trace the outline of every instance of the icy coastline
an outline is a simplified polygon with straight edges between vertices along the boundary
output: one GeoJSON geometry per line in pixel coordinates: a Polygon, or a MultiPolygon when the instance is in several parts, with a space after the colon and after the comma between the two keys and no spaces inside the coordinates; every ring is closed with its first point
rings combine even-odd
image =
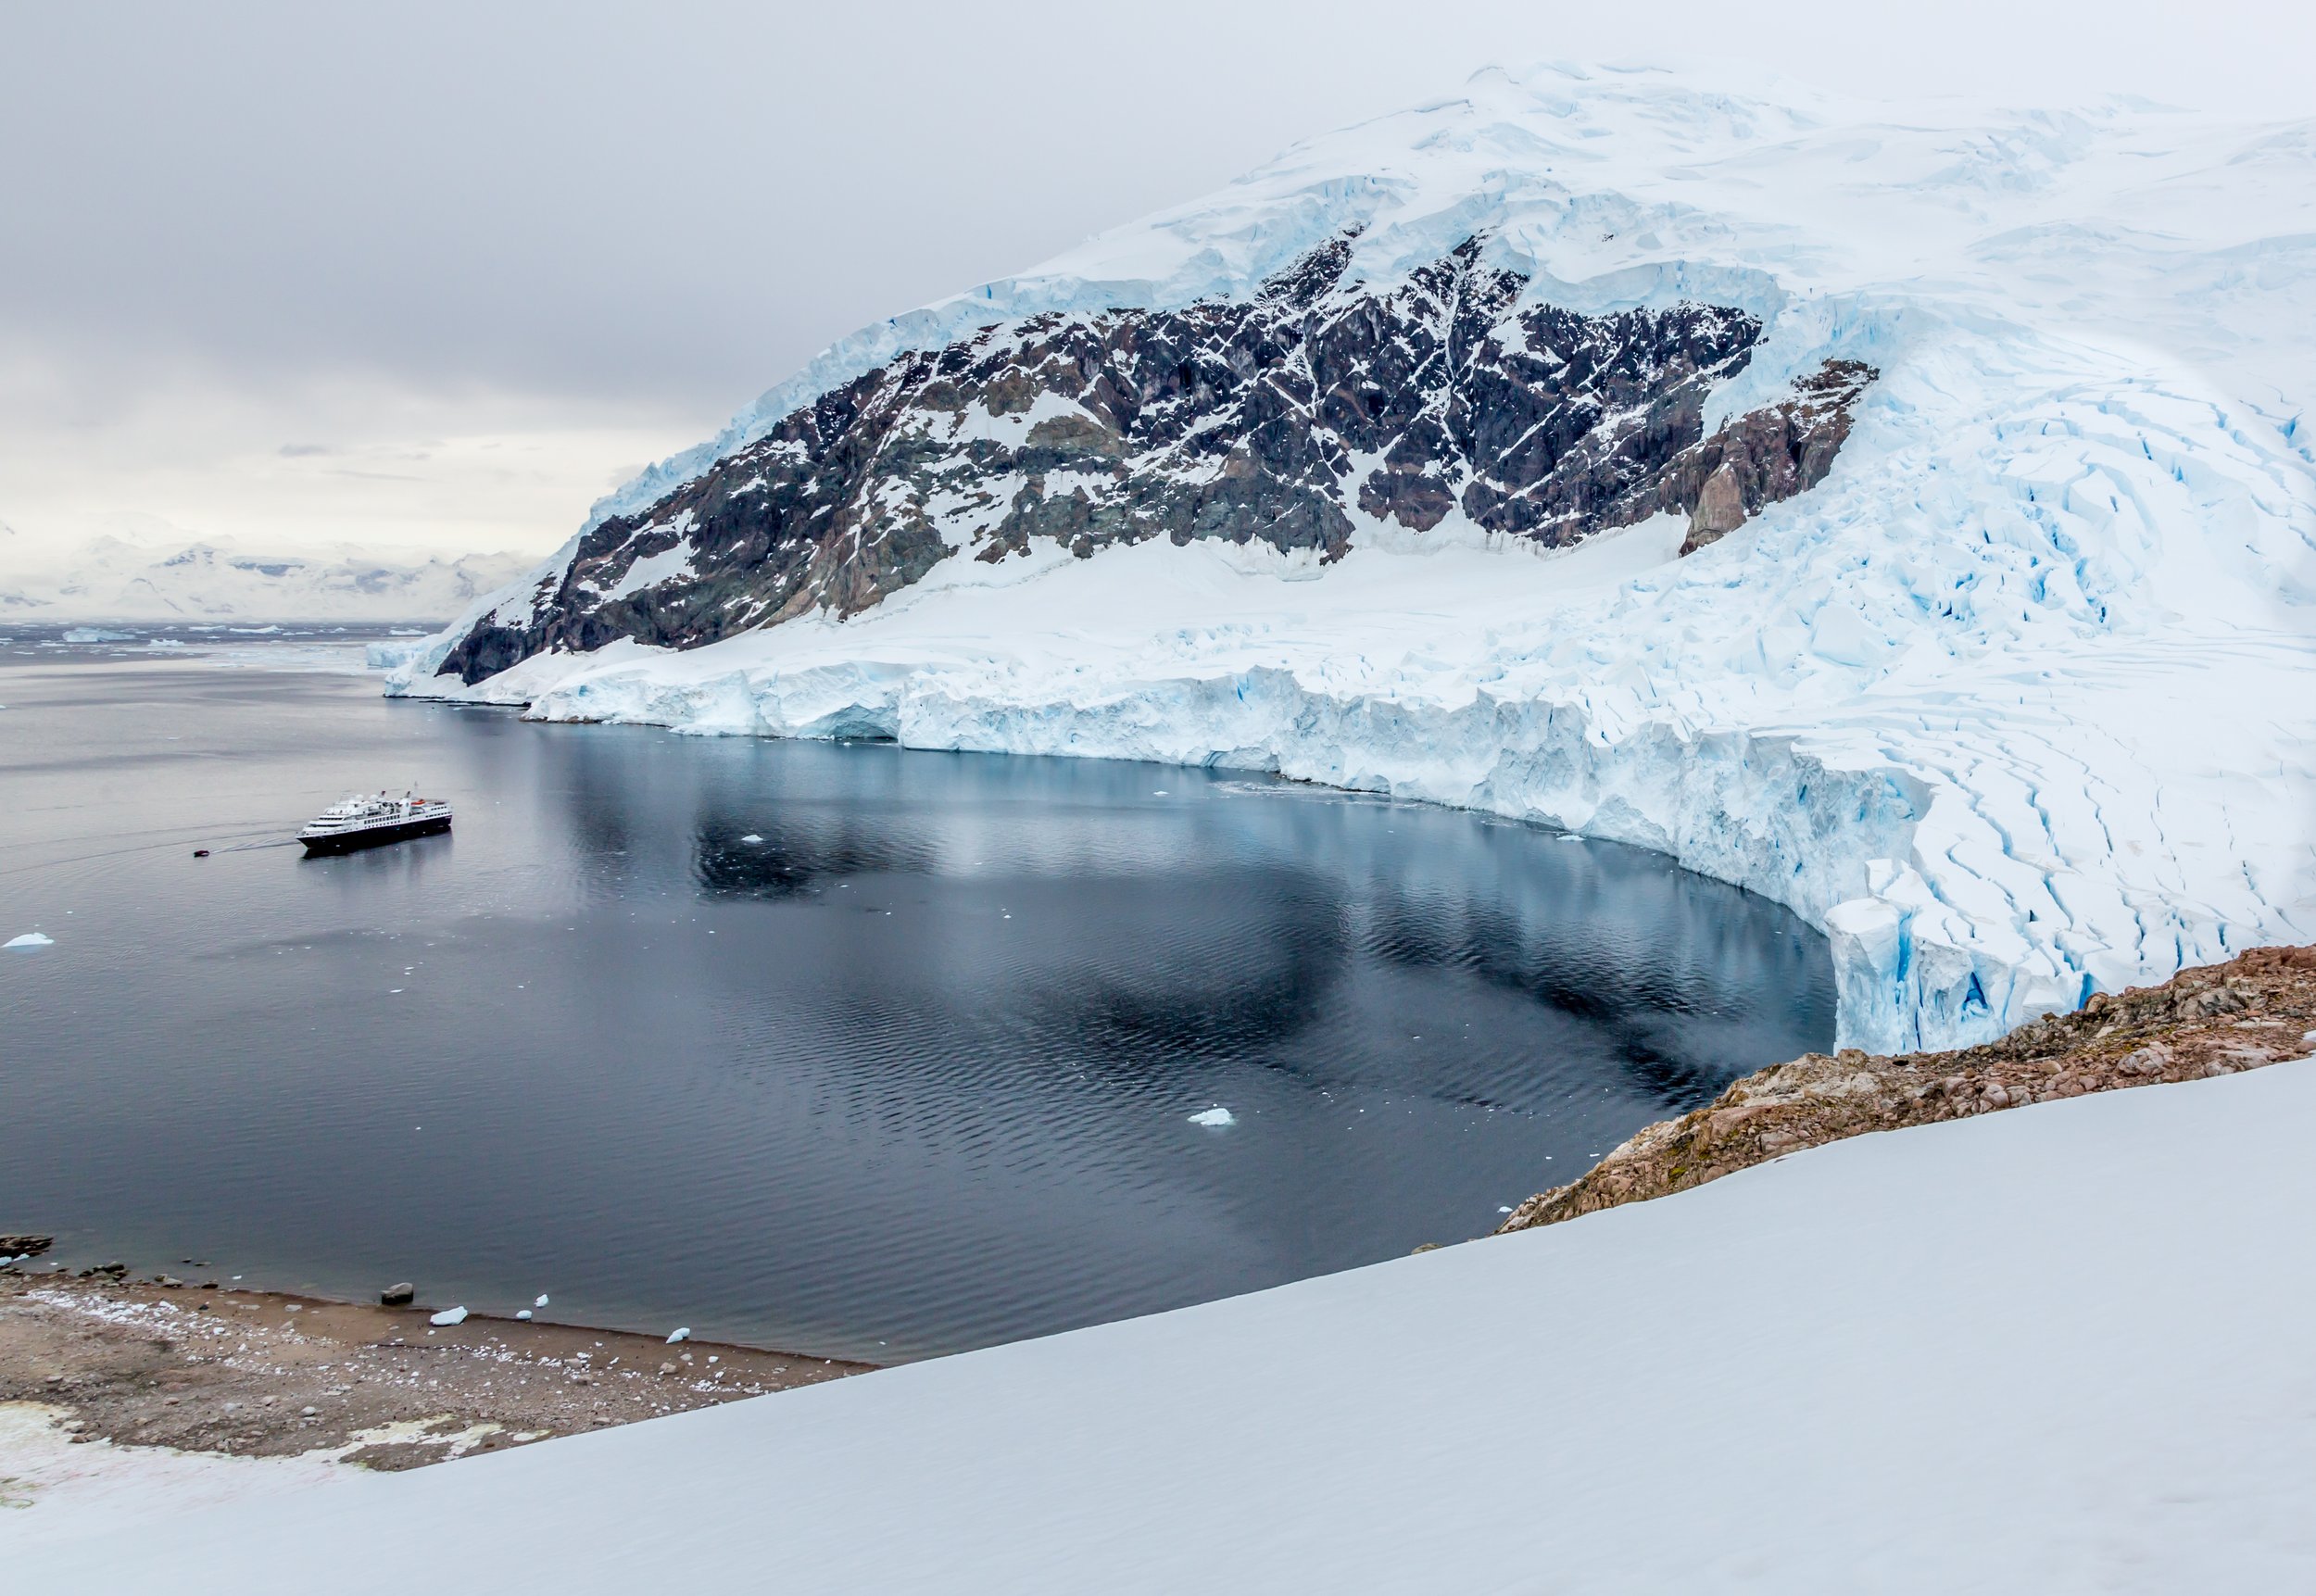
{"type": "Polygon", "coordinates": [[[1476,79],[1468,96],[1303,146],[1215,198],[1108,236],[1038,271],[867,331],[744,412],[724,436],[644,476],[597,511],[639,509],[836,378],[947,330],[1034,310],[1235,294],[1317,237],[1359,223],[1359,267],[1376,280],[1476,232],[1536,279],[1530,293],[1589,308],[1712,297],[1762,313],[1769,333],[1716,420],[1834,354],[1881,370],[1830,478],[1701,552],[1675,560],[1680,528],[1653,522],[1548,559],[1485,536],[1457,516],[1420,535],[1363,521],[1350,554],[1332,565],[1227,544],[1143,544],[1077,560],[1050,543],[994,565],[957,553],[914,586],[841,623],[815,614],[686,653],[633,646],[533,658],[471,687],[431,674],[458,636],[492,610],[526,611],[572,548],[417,650],[388,691],[527,704],[537,719],[635,721],[707,734],[890,737],[912,746],[1217,763],[1488,811],[1650,847],[1792,906],[1832,939],[1844,1045],[1889,1052],[1980,1042],[2037,1015],[2262,943],[2316,939],[2316,466],[2302,417],[2316,326],[2316,137],[2136,107],[1995,115],[1734,96],[1661,78],[1551,73],[1476,79]]]}

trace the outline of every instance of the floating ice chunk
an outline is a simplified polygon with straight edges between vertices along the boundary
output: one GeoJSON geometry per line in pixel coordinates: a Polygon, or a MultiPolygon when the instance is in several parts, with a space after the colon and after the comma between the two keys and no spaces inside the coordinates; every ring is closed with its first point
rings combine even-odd
{"type": "Polygon", "coordinates": [[[743,836],[740,839],[743,843],[751,844],[760,844],[764,840],[762,836],[753,833],[743,836]]]}
{"type": "Polygon", "coordinates": [[[133,634],[98,627],[74,627],[67,630],[62,635],[63,642],[79,644],[133,640],[133,634]]]}
{"type": "Polygon", "coordinates": [[[31,932],[16,936],[6,943],[4,947],[11,949],[53,946],[53,938],[38,932],[31,932]]]}
{"type": "Polygon", "coordinates": [[[529,1309],[518,1310],[515,1317],[520,1321],[529,1321],[533,1319],[533,1311],[529,1309]]]}
{"type": "Polygon", "coordinates": [[[455,1326],[463,1322],[468,1315],[468,1309],[461,1305],[434,1313],[430,1318],[430,1324],[438,1326],[455,1326]]]}
{"type": "Polygon", "coordinates": [[[679,1327],[667,1338],[667,1344],[673,1344],[687,1340],[691,1333],[689,1327],[679,1327]]]}
{"type": "Polygon", "coordinates": [[[1217,1106],[1189,1116],[1189,1122],[1195,1125],[1211,1127],[1224,1127],[1235,1124],[1235,1117],[1232,1112],[1227,1108],[1217,1106]]]}
{"type": "Polygon", "coordinates": [[[535,1298],[534,1307],[544,1307],[549,1304],[549,1298],[548,1294],[542,1293],[535,1298]]]}

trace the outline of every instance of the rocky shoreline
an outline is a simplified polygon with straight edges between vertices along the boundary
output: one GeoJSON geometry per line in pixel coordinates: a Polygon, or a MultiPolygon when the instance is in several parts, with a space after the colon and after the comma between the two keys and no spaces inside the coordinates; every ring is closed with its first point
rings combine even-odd
{"type": "Polygon", "coordinates": [[[1810,1055],[1742,1077],[1705,1108],[1644,1127],[1573,1183],[1542,1192],[1517,1206],[1495,1234],[1530,1229],[1619,1205],[1675,1193],[1795,1151],[1860,1134],[1933,1123],[2106,1090],[2224,1074],[2316,1053],[2316,947],[2256,949],[2225,964],[2186,970],[2163,986],[2095,996],[2079,1012],[2037,1019],[1994,1043],[1962,1050],[1883,1057],[1855,1050],[1810,1055]]]}
{"type": "Polygon", "coordinates": [[[0,1272],[0,1408],[22,1403],[77,1441],[241,1456],[330,1458],[391,1471],[818,1383],[865,1370],[868,1365],[754,1349],[477,1315],[439,1326],[424,1308],[387,1307],[157,1278],[132,1282],[117,1265],[76,1274],[19,1264],[0,1272]]]}

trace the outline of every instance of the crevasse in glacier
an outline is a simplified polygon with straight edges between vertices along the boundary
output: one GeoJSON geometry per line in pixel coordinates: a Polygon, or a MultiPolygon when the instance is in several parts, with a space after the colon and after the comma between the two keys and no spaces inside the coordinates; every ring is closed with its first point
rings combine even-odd
{"type": "MultiPolygon", "coordinates": [[[[1504,813],[1648,846],[1794,906],[1833,941],[1844,1043],[1886,1050],[1981,1040],[2036,1013],[2260,942],[2316,937],[2316,466],[2304,417],[2316,353],[2316,127],[2256,127],[2134,105],[2025,113],[1848,103],[1779,87],[1738,93],[1663,73],[1482,73],[1463,96],[1303,145],[1216,195],[1104,236],[1042,268],[863,331],[746,409],[724,434],[612,495],[558,556],[436,636],[390,679],[389,691],[522,703],[537,718],[636,720],[708,734],[892,736],[912,745],[1222,763],[1504,813]],[[864,578],[851,566],[766,619],[691,634],[555,625],[573,607],[636,614],[699,589],[707,549],[670,505],[749,449],[778,451],[792,418],[921,353],[1030,324],[1254,301],[1332,240],[1345,250],[1337,283],[1417,308],[1458,250],[1517,318],[1546,308],[1568,326],[1719,330],[1655,344],[1630,404],[1587,420],[1643,439],[1617,454],[1653,498],[1517,482],[1565,510],[1551,537],[1500,513],[1504,450],[1401,446],[1435,401],[1441,429],[1468,384],[1405,383],[1407,425],[1369,455],[1355,430],[1314,428],[1307,538],[1223,522],[1218,536],[1131,524],[1148,492],[1089,540],[1087,521],[1001,521],[1014,505],[1114,494],[1101,427],[1001,382],[943,411],[942,447],[983,450],[972,491],[852,507],[866,530],[917,513],[930,532],[864,578]],[[1679,453],[1792,408],[1829,370],[1875,374],[1845,390],[1838,450],[1781,421],[1794,471],[1779,493],[1709,494],[1679,453]],[[493,629],[534,640],[499,659],[446,660],[493,629]]],[[[1213,489],[1233,455],[1178,448],[1151,466],[1196,506],[1245,501],[1213,489]]],[[[1419,335],[1389,327],[1337,375],[1381,393],[1419,335]]],[[[1320,402],[1254,383],[1228,421],[1249,431],[1320,402]]],[[[1167,446],[1220,419],[1187,413],[1167,446]]]]}

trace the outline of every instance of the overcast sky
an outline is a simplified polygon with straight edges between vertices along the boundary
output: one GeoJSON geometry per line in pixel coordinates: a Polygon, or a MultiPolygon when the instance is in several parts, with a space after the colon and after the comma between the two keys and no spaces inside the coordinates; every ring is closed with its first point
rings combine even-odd
{"type": "Polygon", "coordinates": [[[859,324],[1024,267],[1097,231],[1215,187],[1297,138],[1452,91],[1477,67],[1542,58],[1746,62],[1827,85],[1902,94],[1959,91],[2044,103],[2123,91],[2272,117],[2316,115],[2316,26],[2298,4],[1818,4],[1818,0],[1261,4],[585,5],[86,5],[0,1],[0,519],[49,544],[115,527],[291,543],[338,540],[545,551],[575,527],[590,500],[648,459],[698,440],[747,399],[859,324]]]}

